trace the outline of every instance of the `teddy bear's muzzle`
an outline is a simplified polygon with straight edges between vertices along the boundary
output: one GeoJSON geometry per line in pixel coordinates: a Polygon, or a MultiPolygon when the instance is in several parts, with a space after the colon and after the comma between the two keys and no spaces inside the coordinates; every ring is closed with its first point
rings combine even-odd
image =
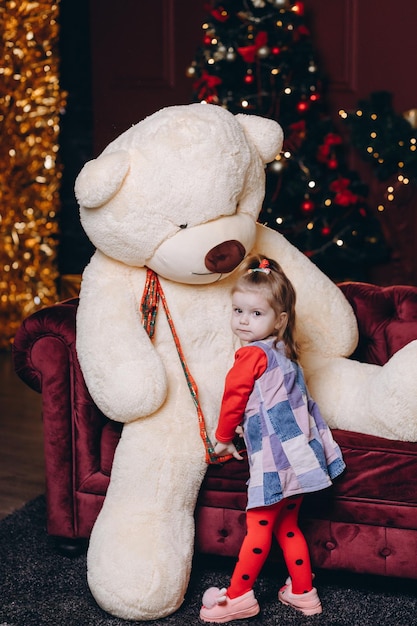
{"type": "Polygon", "coordinates": [[[243,245],[238,240],[228,240],[212,248],[207,254],[205,258],[205,266],[210,272],[224,274],[233,271],[241,262],[245,258],[246,251],[243,245]]]}

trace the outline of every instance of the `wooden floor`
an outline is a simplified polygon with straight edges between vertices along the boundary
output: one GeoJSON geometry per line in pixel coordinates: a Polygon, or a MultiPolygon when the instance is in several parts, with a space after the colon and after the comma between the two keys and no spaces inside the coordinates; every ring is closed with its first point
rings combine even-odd
{"type": "Polygon", "coordinates": [[[10,352],[0,350],[0,519],[11,513],[33,498],[44,493],[43,439],[41,409],[41,396],[32,390],[18,378],[14,371],[10,352]]]}

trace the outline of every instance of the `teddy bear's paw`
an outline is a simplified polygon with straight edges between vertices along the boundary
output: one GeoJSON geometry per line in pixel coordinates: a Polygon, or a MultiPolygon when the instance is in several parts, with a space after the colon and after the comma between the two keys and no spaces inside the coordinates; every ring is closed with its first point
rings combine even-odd
{"type": "Polygon", "coordinates": [[[415,383],[417,356],[417,339],[405,346],[391,357],[387,363],[380,368],[380,372],[375,377],[369,393],[369,401],[371,405],[371,412],[373,417],[372,432],[389,439],[396,439],[404,441],[417,441],[417,395],[415,391],[415,383]]]}
{"type": "Polygon", "coordinates": [[[320,408],[324,418],[330,427],[372,435],[394,440],[417,441],[417,395],[415,391],[415,363],[417,363],[417,340],[408,344],[392,356],[386,364],[381,366],[341,358],[332,360],[324,366],[311,374],[307,381],[312,396],[320,408]]]}

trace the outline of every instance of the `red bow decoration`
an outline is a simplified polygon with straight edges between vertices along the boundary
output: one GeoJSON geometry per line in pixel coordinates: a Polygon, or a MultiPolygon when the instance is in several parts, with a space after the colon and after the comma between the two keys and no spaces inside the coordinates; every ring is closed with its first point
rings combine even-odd
{"type": "Polygon", "coordinates": [[[216,87],[220,85],[223,81],[218,77],[212,75],[205,71],[203,71],[200,78],[194,82],[193,88],[198,92],[198,98],[203,99],[212,94],[216,92],[216,87]]]}
{"type": "Polygon", "coordinates": [[[329,187],[331,191],[335,192],[334,203],[340,206],[349,206],[358,202],[359,196],[353,193],[349,188],[350,180],[345,178],[339,178],[331,183],[329,187]]]}
{"type": "Polygon", "coordinates": [[[224,8],[224,7],[220,5],[217,7],[213,9],[211,9],[210,3],[205,3],[204,8],[206,12],[211,14],[213,18],[217,20],[219,22],[224,22],[228,20],[230,16],[228,12],[224,8]]]}
{"type": "Polygon", "coordinates": [[[317,160],[323,163],[327,163],[329,159],[332,155],[332,148],[337,145],[341,145],[342,141],[341,137],[335,133],[328,133],[324,139],[324,143],[319,146],[317,154],[317,160]]]}
{"type": "Polygon", "coordinates": [[[221,9],[212,10],[212,16],[218,21],[222,23],[228,20],[230,16],[229,15],[226,11],[221,9]]]}
{"type": "Polygon", "coordinates": [[[329,133],[325,136],[324,141],[324,143],[329,146],[336,145],[340,145],[342,142],[341,136],[335,133],[329,133]]]}
{"type": "Polygon", "coordinates": [[[268,41],[268,35],[266,31],[261,31],[256,35],[254,45],[249,46],[245,47],[241,47],[237,48],[237,51],[242,57],[246,63],[254,63],[256,56],[257,52],[261,47],[266,45],[268,41]]]}
{"type": "MultiPolygon", "coordinates": [[[[300,25],[296,30],[297,34],[301,37],[303,36],[308,37],[310,34],[310,32],[308,28],[304,25],[300,25]]],[[[297,39],[299,39],[298,37],[297,39]]]]}
{"type": "Polygon", "coordinates": [[[306,124],[305,120],[301,120],[290,125],[289,126],[289,134],[284,141],[284,150],[288,150],[291,152],[296,152],[300,148],[303,143],[305,139],[306,133],[306,124]]]}

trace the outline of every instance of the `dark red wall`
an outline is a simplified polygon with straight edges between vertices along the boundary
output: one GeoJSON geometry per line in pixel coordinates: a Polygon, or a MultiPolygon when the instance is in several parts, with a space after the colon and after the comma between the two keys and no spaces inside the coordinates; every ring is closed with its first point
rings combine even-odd
{"type": "Polygon", "coordinates": [[[203,0],[155,0],[150,1],[128,0],[90,0],[91,18],[91,39],[94,127],[94,146],[96,153],[100,152],[108,143],[128,127],[164,106],[190,103],[192,81],[186,77],[186,68],[193,59],[196,48],[200,44],[204,13],[203,0]]]}

